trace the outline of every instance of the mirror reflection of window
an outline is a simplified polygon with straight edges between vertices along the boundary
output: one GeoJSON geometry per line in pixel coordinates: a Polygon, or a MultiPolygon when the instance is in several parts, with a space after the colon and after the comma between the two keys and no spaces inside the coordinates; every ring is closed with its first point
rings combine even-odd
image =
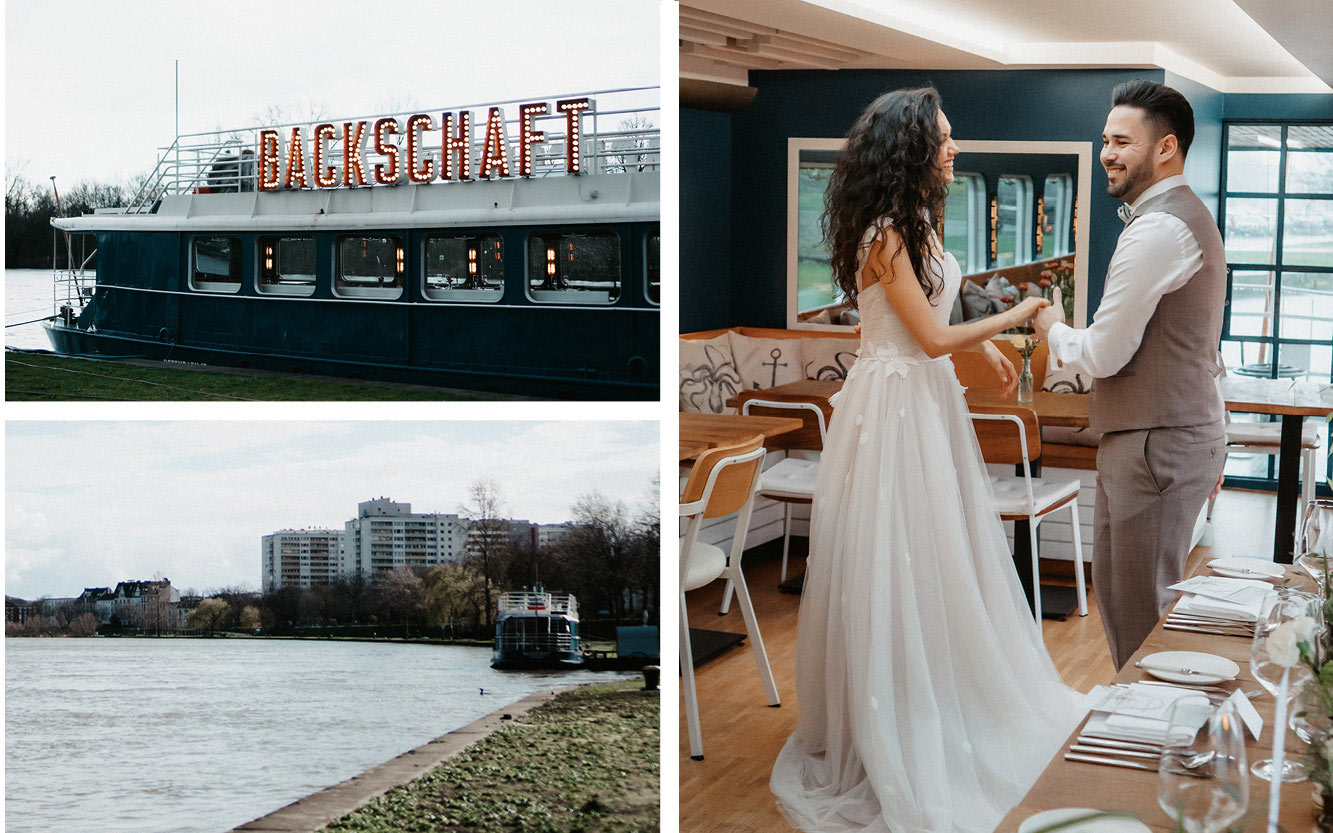
{"type": "Polygon", "coordinates": [[[1043,186],[1043,225],[1039,258],[1063,256],[1072,253],[1071,236],[1074,198],[1073,191],[1073,177],[1068,174],[1053,174],[1046,177],[1043,186]]]}
{"type": "Polygon", "coordinates": [[[802,150],[797,175],[798,198],[797,215],[797,300],[799,312],[816,311],[841,302],[841,293],[834,285],[829,250],[823,239],[821,220],[824,209],[824,194],[833,171],[835,152],[802,150]]]}
{"type": "Polygon", "coordinates": [[[1026,263],[1032,259],[1032,219],[1035,212],[1032,181],[1028,176],[1000,175],[997,191],[998,209],[996,257],[993,266],[997,268],[1026,263]]]}
{"type": "Polygon", "coordinates": [[[943,242],[945,250],[953,254],[959,263],[963,274],[972,274],[986,270],[986,200],[984,176],[976,173],[957,172],[950,187],[945,207],[943,242]]]}

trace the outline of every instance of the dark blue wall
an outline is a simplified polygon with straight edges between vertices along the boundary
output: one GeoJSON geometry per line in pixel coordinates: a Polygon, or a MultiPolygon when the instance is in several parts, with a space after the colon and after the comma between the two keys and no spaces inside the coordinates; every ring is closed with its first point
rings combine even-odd
{"type": "Polygon", "coordinates": [[[680,113],[681,148],[680,205],[680,303],[682,332],[723,328],[733,324],[731,305],[732,266],[731,225],[732,174],[731,115],[683,108],[680,113]]]}
{"type": "Polygon", "coordinates": [[[1225,96],[1217,91],[1172,73],[1166,73],[1165,83],[1179,91],[1189,100],[1195,116],[1195,136],[1187,156],[1185,174],[1192,188],[1209,209],[1215,220],[1218,216],[1221,168],[1222,122],[1225,96]]]}
{"type": "Polygon", "coordinates": [[[1276,95],[1250,94],[1226,94],[1223,115],[1224,119],[1266,119],[1297,120],[1317,119],[1324,120],[1333,119],[1333,94],[1298,94],[1276,95]]]}
{"type": "MultiPolygon", "coordinates": [[[[682,111],[681,258],[681,325],[683,332],[735,324],[782,327],[786,319],[786,162],[788,137],[841,137],[868,103],[885,90],[931,84],[938,89],[958,139],[1087,141],[1096,153],[1114,85],[1132,78],[1163,79],[1161,70],[961,71],[842,70],[838,71],[754,71],[749,80],[758,93],[748,110],[730,117],[731,185],[729,202],[721,198],[710,178],[721,174],[722,167],[712,156],[726,131],[712,114],[682,111]],[[726,277],[719,269],[718,233],[729,221],[731,234],[730,292],[725,291],[726,277]],[[724,316],[718,308],[729,296],[731,310],[724,316]]],[[[1104,174],[1094,159],[1089,267],[1090,311],[1100,299],[1105,270],[1122,226],[1114,213],[1119,203],[1106,195],[1104,174]]]]}

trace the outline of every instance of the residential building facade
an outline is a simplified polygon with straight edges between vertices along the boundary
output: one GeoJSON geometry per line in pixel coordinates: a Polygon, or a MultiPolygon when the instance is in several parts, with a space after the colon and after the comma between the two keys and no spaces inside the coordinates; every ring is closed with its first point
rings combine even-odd
{"type": "Polygon", "coordinates": [[[405,568],[427,568],[460,561],[465,556],[469,526],[468,521],[456,514],[434,513],[412,513],[410,503],[395,502],[383,497],[359,503],[357,517],[345,523],[345,576],[359,575],[368,579],[379,573],[405,568]]]}
{"type": "Polygon", "coordinates": [[[265,594],[286,587],[328,586],[346,573],[343,531],[330,529],[285,529],[263,536],[261,542],[261,586],[265,594]]]}

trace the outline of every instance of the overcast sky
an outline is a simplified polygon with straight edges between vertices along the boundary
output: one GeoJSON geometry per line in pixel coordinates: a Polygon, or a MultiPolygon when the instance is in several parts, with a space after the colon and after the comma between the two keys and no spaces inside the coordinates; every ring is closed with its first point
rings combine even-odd
{"type": "Polygon", "coordinates": [[[174,137],[174,60],[180,58],[180,128],[182,133],[247,126],[272,105],[307,111],[312,101],[331,118],[496,101],[659,84],[659,0],[284,0],[231,0],[224,4],[194,0],[6,0],[6,172],[22,161],[25,178],[45,184],[53,173],[66,187],[86,178],[109,183],[154,168],[156,147],[169,145],[174,137]]]}
{"type": "Polygon", "coordinates": [[[645,506],[659,468],[658,425],[655,421],[478,422],[239,422],[11,422],[6,422],[6,594],[27,598],[77,595],[82,588],[163,575],[179,587],[205,591],[231,585],[259,589],[261,536],[284,527],[340,527],[356,514],[356,503],[382,496],[411,504],[414,512],[458,512],[470,485],[484,476],[498,481],[510,516],[546,523],[568,520],[576,498],[593,491],[625,502],[632,511],[645,506]]]}

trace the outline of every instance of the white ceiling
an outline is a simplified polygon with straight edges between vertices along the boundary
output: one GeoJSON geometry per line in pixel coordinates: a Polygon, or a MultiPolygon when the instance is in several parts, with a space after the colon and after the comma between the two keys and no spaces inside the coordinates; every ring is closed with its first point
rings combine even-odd
{"type": "Polygon", "coordinates": [[[1127,67],[1160,68],[1226,93],[1333,93],[1333,0],[1120,0],[1113,2],[1082,0],[721,0],[688,0],[680,6],[681,77],[745,84],[748,69],[873,67],[878,68],[993,69],[1127,67]]]}

